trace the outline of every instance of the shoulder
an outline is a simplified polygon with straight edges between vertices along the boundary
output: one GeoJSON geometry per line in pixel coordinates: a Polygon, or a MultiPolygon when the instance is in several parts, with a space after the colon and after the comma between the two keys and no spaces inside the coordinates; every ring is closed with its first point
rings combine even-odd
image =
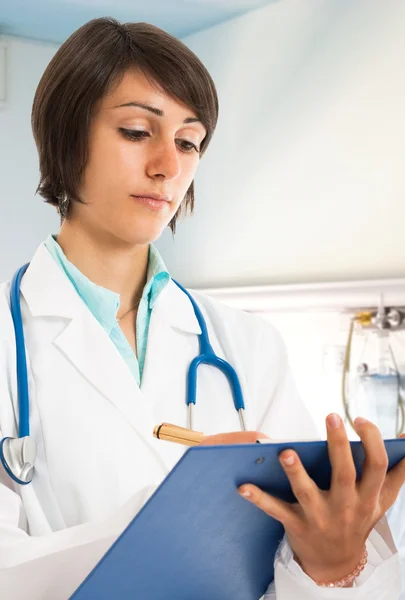
{"type": "Polygon", "coordinates": [[[4,366],[4,359],[6,354],[9,354],[8,349],[15,344],[15,338],[13,322],[10,307],[10,285],[9,281],[4,283],[0,283],[0,347],[1,359],[2,357],[0,368],[4,366]]]}
{"type": "Polygon", "coordinates": [[[6,323],[11,323],[10,300],[10,282],[4,282],[0,284],[0,339],[4,338],[6,323]]]}
{"type": "MultiPolygon", "coordinates": [[[[11,361],[15,360],[15,335],[13,321],[10,308],[10,282],[3,283],[0,283],[0,370],[1,372],[5,368],[7,369],[11,361]]],[[[0,380],[3,377],[0,372],[0,380]]]]}
{"type": "Polygon", "coordinates": [[[12,389],[16,390],[15,355],[15,336],[9,301],[10,282],[0,283],[0,430],[5,431],[13,431],[13,413],[11,400],[12,394],[12,389]]]}
{"type": "Polygon", "coordinates": [[[202,309],[206,317],[211,323],[216,332],[228,332],[233,336],[237,336],[242,338],[244,344],[254,344],[254,349],[259,345],[263,345],[263,351],[267,353],[270,349],[284,353],[284,343],[276,327],[267,319],[262,316],[238,309],[225,304],[205,294],[195,291],[191,291],[191,293],[202,309]]]}

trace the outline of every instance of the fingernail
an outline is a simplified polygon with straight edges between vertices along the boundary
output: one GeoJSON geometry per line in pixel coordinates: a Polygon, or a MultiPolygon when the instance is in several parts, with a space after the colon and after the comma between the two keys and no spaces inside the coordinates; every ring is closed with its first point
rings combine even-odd
{"type": "Polygon", "coordinates": [[[328,425],[333,429],[336,429],[340,427],[341,423],[341,419],[339,415],[335,413],[333,413],[328,416],[327,421],[328,425]]]}
{"type": "Polygon", "coordinates": [[[354,422],[356,426],[357,425],[363,425],[370,422],[368,420],[362,417],[357,417],[354,422]]]}
{"type": "Polygon", "coordinates": [[[293,454],[291,454],[282,458],[282,461],[285,465],[290,466],[294,464],[295,458],[293,454]]]}
{"type": "Polygon", "coordinates": [[[245,489],[241,489],[239,490],[238,490],[240,495],[246,498],[248,498],[252,497],[252,493],[249,490],[245,489]]]}

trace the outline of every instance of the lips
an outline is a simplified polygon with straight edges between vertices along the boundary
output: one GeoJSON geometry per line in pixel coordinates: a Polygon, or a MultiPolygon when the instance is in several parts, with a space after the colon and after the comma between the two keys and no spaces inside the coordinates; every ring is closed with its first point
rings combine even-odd
{"type": "Polygon", "coordinates": [[[170,202],[167,196],[163,196],[161,195],[148,193],[144,195],[130,195],[137,203],[142,205],[152,210],[157,211],[162,210],[168,207],[170,202]]]}
{"type": "Polygon", "coordinates": [[[134,197],[137,198],[150,199],[159,201],[170,202],[170,200],[168,196],[159,194],[151,193],[148,192],[146,193],[130,194],[134,197]]]}

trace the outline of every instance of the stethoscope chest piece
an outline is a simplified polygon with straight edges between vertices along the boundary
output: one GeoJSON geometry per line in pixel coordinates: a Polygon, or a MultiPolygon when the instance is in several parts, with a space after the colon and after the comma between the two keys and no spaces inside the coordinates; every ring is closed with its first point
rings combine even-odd
{"type": "Polygon", "coordinates": [[[15,482],[22,484],[26,484],[31,482],[34,474],[34,465],[37,453],[36,444],[33,438],[29,436],[21,438],[6,438],[1,442],[0,449],[0,458],[6,470],[15,482]]]}

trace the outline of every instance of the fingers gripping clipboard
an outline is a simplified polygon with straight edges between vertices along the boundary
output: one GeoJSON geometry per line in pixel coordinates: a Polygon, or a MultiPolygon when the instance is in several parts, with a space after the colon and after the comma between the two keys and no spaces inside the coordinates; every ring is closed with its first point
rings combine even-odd
{"type": "MultiPolygon", "coordinates": [[[[218,600],[257,600],[263,595],[274,576],[273,566],[276,551],[284,533],[283,526],[238,495],[237,488],[244,483],[252,483],[283,500],[291,502],[295,500],[288,480],[277,458],[281,451],[291,447],[296,451],[309,474],[321,489],[329,489],[331,477],[331,468],[326,441],[310,441],[220,446],[197,446],[188,449],[174,468],[73,595],[72,600],[108,600],[112,598],[144,600],[218,600]]],[[[385,440],[390,469],[405,456],[405,439],[385,440]]],[[[364,457],[362,442],[350,442],[358,476],[360,476],[364,457]]]]}

